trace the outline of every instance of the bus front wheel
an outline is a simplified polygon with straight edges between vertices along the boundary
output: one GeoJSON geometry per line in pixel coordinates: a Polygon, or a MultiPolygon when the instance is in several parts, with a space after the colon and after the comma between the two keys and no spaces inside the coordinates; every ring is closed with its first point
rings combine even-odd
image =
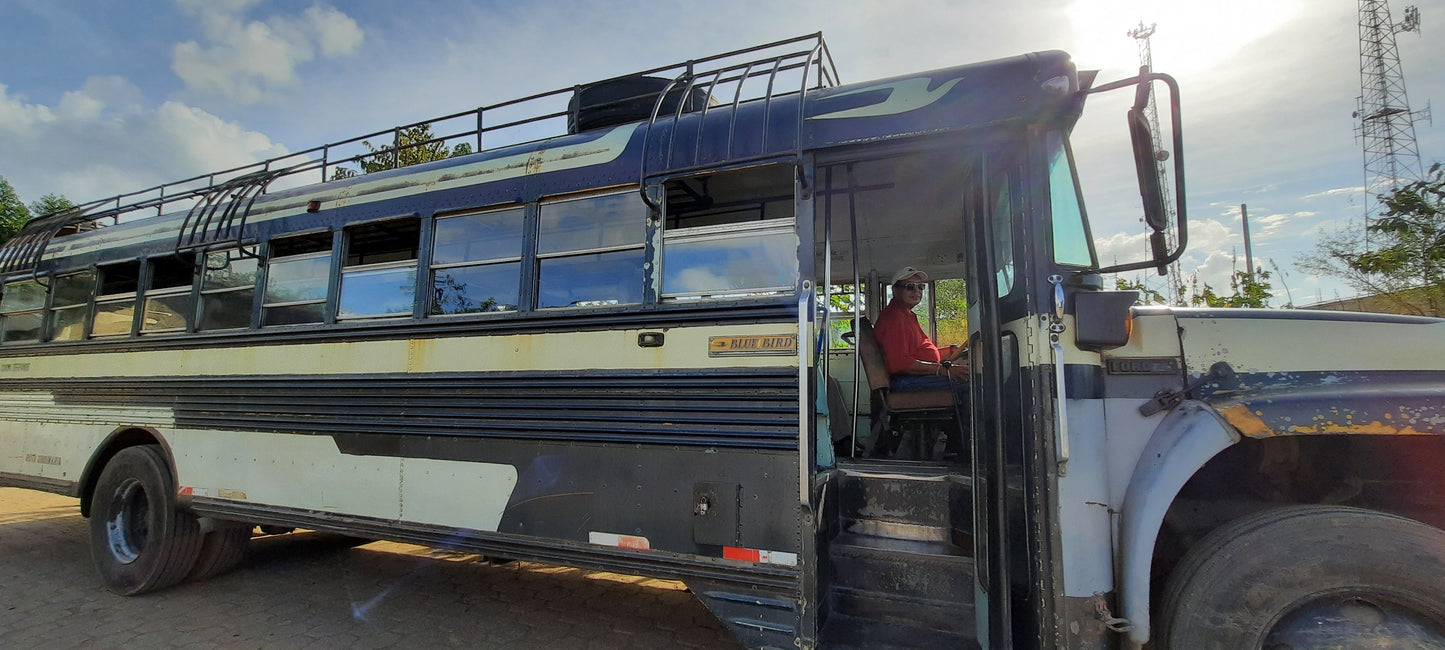
{"type": "Polygon", "coordinates": [[[1209,534],[1191,549],[1171,575],[1160,610],[1161,624],[1155,637],[1166,650],[1295,647],[1375,647],[1382,639],[1404,644],[1387,646],[1445,649],[1445,591],[1439,587],[1445,572],[1445,531],[1405,518],[1355,507],[1299,506],[1274,509],[1241,518],[1209,534]]]}
{"type": "Polygon", "coordinates": [[[177,508],[174,484],[162,452],[155,445],[141,445],[120,450],[106,465],[96,485],[89,525],[93,558],[103,581],[110,590],[122,595],[136,595],[175,584],[187,576],[195,563],[201,547],[202,536],[195,516],[177,508]]]}

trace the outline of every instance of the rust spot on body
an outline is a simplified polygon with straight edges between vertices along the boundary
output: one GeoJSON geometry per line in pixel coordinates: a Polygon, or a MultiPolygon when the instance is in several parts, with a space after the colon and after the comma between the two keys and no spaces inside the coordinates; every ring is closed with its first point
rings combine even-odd
{"type": "Polygon", "coordinates": [[[1220,410],[1220,415],[1244,435],[1253,438],[1272,437],[1277,433],[1246,405],[1242,404],[1237,404],[1220,410]]]}
{"type": "Polygon", "coordinates": [[[1377,435],[1429,435],[1408,426],[1398,427],[1377,421],[1366,424],[1359,424],[1348,422],[1343,424],[1331,422],[1327,422],[1315,425],[1296,425],[1289,430],[1293,433],[1304,434],[1354,434],[1377,435]]]}

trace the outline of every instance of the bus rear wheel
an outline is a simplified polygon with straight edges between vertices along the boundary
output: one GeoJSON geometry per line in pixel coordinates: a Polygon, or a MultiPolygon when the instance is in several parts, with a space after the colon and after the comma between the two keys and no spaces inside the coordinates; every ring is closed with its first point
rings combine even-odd
{"type": "Polygon", "coordinates": [[[1156,638],[1164,649],[1221,649],[1291,647],[1378,647],[1445,648],[1445,593],[1438,582],[1445,573],[1445,531],[1402,517],[1358,508],[1318,506],[1296,506],[1269,510],[1236,520],[1209,534],[1191,549],[1172,574],[1160,609],[1160,624],[1156,638]],[[1393,644],[1378,646],[1383,639],[1393,644]]]}
{"type": "Polygon", "coordinates": [[[135,595],[170,586],[185,578],[195,564],[203,538],[193,514],[178,509],[174,484],[164,456],[155,445],[141,445],[120,450],[105,466],[95,488],[89,525],[93,559],[104,583],[113,592],[123,595],[135,595]]]}

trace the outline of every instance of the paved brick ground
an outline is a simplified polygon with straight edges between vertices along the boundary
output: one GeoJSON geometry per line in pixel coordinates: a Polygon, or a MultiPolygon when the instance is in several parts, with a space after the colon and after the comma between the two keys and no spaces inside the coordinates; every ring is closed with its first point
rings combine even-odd
{"type": "Polygon", "coordinates": [[[383,541],[347,549],[321,536],[307,533],[253,539],[249,556],[237,570],[205,582],[185,584],[142,597],[116,597],[99,584],[89,555],[87,527],[74,498],[0,487],[0,648],[383,648],[387,647],[558,648],[737,648],[731,636],[680,583],[519,562],[497,566],[481,563],[476,556],[383,541]]]}

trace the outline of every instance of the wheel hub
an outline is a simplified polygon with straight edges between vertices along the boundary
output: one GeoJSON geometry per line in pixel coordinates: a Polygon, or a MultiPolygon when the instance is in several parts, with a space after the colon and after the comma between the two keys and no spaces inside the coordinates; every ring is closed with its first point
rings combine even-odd
{"type": "Polygon", "coordinates": [[[107,523],[107,542],[111,553],[121,564],[130,564],[138,559],[145,547],[149,534],[149,502],[144,487],[137,479],[128,479],[115,490],[110,510],[111,515],[107,523]]]}
{"type": "Polygon", "coordinates": [[[1414,609],[1386,598],[1354,594],[1331,596],[1314,600],[1288,614],[1275,625],[1263,644],[1263,650],[1284,650],[1369,648],[1383,650],[1445,650],[1445,631],[1440,622],[1431,620],[1414,609]]]}

